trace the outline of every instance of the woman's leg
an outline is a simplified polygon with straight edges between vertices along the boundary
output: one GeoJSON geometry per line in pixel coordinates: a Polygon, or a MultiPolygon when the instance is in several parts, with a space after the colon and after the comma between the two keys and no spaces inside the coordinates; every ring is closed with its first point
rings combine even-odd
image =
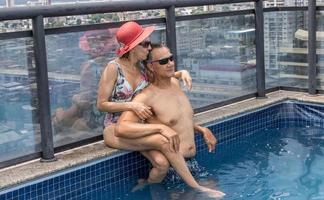
{"type": "Polygon", "coordinates": [[[104,141],[106,145],[112,148],[121,149],[125,150],[140,151],[151,150],[160,148],[163,144],[167,144],[168,140],[160,134],[156,134],[144,137],[137,138],[133,139],[124,138],[115,136],[114,132],[115,126],[115,124],[111,124],[113,125],[110,125],[104,129],[104,141]]]}

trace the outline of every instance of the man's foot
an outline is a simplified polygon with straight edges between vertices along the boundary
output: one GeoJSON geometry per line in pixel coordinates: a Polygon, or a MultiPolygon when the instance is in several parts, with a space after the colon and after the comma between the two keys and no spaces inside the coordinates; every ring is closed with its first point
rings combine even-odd
{"type": "Polygon", "coordinates": [[[209,197],[214,198],[220,199],[225,196],[225,192],[224,194],[223,192],[212,189],[202,186],[201,186],[196,189],[207,194],[209,197]]]}
{"type": "Polygon", "coordinates": [[[138,184],[132,188],[131,192],[137,192],[135,191],[142,190],[144,188],[146,188],[144,187],[150,183],[146,182],[148,181],[144,179],[139,179],[138,182],[138,184]]]}

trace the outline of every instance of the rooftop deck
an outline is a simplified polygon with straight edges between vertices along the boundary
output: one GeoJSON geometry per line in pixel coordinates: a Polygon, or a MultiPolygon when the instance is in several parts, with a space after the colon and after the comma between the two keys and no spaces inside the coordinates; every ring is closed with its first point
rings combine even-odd
{"type": "MultiPolygon", "coordinates": [[[[95,148],[96,154],[88,155],[77,161],[68,160],[72,151],[57,153],[101,140],[102,129],[98,126],[95,130],[80,130],[69,128],[60,133],[53,123],[52,118],[58,108],[67,109],[73,102],[75,95],[86,95],[83,90],[87,84],[92,92],[97,90],[91,81],[100,77],[100,71],[108,61],[104,59],[99,61],[90,56],[80,48],[79,41],[85,32],[95,30],[113,30],[127,20],[124,15],[129,14],[142,25],[156,24],[158,27],[151,39],[156,42],[165,42],[176,57],[177,68],[189,70],[193,79],[193,91],[187,93],[195,109],[197,122],[203,124],[211,120],[216,120],[242,112],[235,103],[229,107],[219,107],[245,100],[255,103],[262,102],[256,105],[249,105],[245,110],[250,110],[286,98],[296,98],[309,101],[323,101],[322,95],[314,97],[289,91],[307,92],[311,95],[322,94],[324,85],[323,60],[323,13],[324,7],[317,1],[310,1],[309,5],[281,5],[284,7],[276,7],[268,2],[244,0],[225,1],[201,0],[161,1],[142,0],[136,1],[103,2],[48,6],[2,8],[0,13],[1,27],[5,27],[12,22],[13,26],[10,32],[0,32],[0,96],[3,101],[0,104],[0,137],[8,138],[10,135],[10,140],[1,140],[0,152],[7,157],[0,157],[0,168],[11,166],[22,162],[41,158],[50,161],[59,158],[55,163],[40,163],[33,161],[37,168],[43,168],[38,172],[23,170],[30,175],[20,175],[17,181],[9,181],[11,175],[6,175],[0,186],[5,187],[26,179],[31,179],[42,174],[59,170],[110,154],[110,150],[103,146],[101,142],[95,147],[91,144],[85,148],[95,148]],[[100,20],[94,24],[88,24],[90,14],[116,14],[120,20],[100,20]],[[82,67],[84,63],[97,63],[96,69],[87,71],[82,67]],[[8,146],[16,144],[22,139],[24,144],[12,151],[8,152],[8,146]],[[143,18],[139,14],[149,10],[157,11],[143,18]],[[198,6],[194,13],[186,12],[185,8],[198,6]],[[267,95],[268,99],[250,99],[267,95]],[[83,75],[91,72],[91,75],[83,80],[83,75]],[[19,31],[15,31],[14,27],[24,27],[19,31]],[[223,109],[220,117],[218,109],[223,109]],[[76,25],[79,18],[82,23],[76,25]],[[129,11],[141,11],[133,13],[129,11]]],[[[115,49],[111,49],[105,56],[111,59],[115,49]]],[[[88,93],[93,95],[88,102],[95,102],[95,94],[88,93]]],[[[114,38],[109,35],[111,43],[114,38]]],[[[85,153],[80,148],[79,153],[85,153]]]]}

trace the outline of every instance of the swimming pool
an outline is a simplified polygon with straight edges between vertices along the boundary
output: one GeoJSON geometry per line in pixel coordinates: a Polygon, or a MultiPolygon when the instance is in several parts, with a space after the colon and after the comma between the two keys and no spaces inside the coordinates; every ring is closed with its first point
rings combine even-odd
{"type": "MultiPolygon", "coordinates": [[[[216,154],[208,154],[201,137],[197,137],[198,154],[197,159],[201,166],[206,168],[209,173],[208,183],[214,185],[227,194],[224,199],[308,199],[324,199],[322,185],[324,164],[320,164],[323,145],[324,106],[290,101],[285,101],[261,109],[219,122],[211,122],[206,124],[217,136],[219,143],[216,154]]],[[[0,199],[97,199],[166,199],[171,195],[175,198],[182,199],[196,195],[195,199],[204,199],[204,195],[194,193],[186,188],[181,186],[167,190],[160,185],[154,185],[136,193],[128,193],[138,178],[147,176],[148,164],[138,153],[130,152],[123,152],[112,157],[98,160],[54,175],[8,189],[0,191],[0,199]]]]}

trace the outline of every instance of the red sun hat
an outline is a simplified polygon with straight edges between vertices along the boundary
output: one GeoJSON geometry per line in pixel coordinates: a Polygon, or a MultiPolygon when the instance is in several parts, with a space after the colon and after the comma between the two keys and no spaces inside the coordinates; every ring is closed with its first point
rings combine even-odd
{"type": "Polygon", "coordinates": [[[116,47],[116,43],[113,38],[117,30],[113,29],[104,29],[102,30],[96,30],[86,31],[79,39],[79,46],[82,51],[88,54],[92,57],[96,57],[104,55],[109,52],[113,51],[116,47]],[[97,38],[95,37],[101,38],[100,41],[90,41],[91,38],[97,38]],[[104,43],[101,46],[100,43],[104,43]]]}
{"type": "Polygon", "coordinates": [[[116,34],[116,38],[118,42],[121,46],[117,52],[117,54],[119,57],[123,55],[131,50],[151,35],[155,28],[156,27],[152,26],[144,28],[137,23],[132,21],[128,22],[127,22],[121,26],[118,30],[116,34]]]}

